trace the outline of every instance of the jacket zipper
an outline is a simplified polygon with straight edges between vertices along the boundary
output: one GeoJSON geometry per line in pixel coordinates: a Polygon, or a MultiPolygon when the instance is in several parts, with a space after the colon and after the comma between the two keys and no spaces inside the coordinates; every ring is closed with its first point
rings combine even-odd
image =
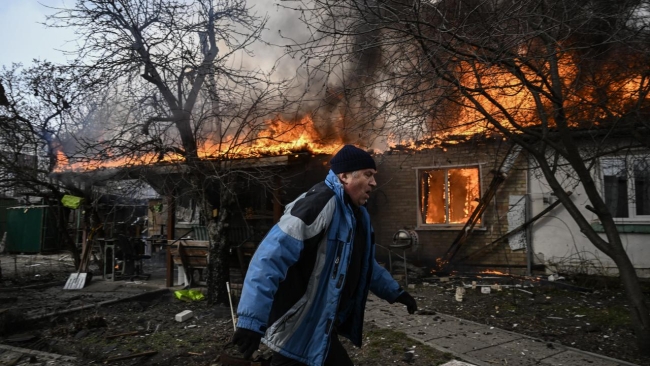
{"type": "Polygon", "coordinates": [[[332,279],[335,279],[338,271],[338,268],[340,263],[341,255],[343,244],[341,241],[338,241],[338,245],[336,255],[334,264],[334,268],[332,276],[332,279]]]}
{"type": "MultiPolygon", "coordinates": [[[[336,253],[336,256],[334,264],[334,268],[332,276],[332,279],[335,279],[338,272],[339,267],[341,258],[343,245],[344,243],[340,241],[338,241],[338,245],[336,253]]],[[[348,235],[347,241],[350,242],[352,234],[352,229],[350,229],[348,235]]]]}

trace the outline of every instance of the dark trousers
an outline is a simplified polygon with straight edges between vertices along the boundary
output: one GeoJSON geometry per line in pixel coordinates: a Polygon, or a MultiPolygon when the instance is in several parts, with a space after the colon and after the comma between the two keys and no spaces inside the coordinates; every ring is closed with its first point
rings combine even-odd
{"type": "MultiPolygon", "coordinates": [[[[353,366],[353,363],[349,357],[345,349],[338,338],[338,335],[332,334],[330,343],[330,347],[324,364],[326,366],[353,366]]],[[[286,357],[278,353],[274,352],[271,361],[271,366],[302,366],[306,364],[286,357]]]]}

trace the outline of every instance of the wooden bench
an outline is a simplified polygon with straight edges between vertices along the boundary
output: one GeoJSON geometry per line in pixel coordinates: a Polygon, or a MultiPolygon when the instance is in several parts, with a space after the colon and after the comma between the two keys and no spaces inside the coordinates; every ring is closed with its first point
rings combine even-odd
{"type": "MultiPolygon", "coordinates": [[[[193,274],[195,270],[201,270],[208,267],[209,240],[192,240],[180,239],[171,248],[172,257],[175,265],[182,267],[185,273],[185,282],[187,286],[193,284],[193,274]]],[[[258,244],[248,241],[233,247],[230,250],[236,254],[238,263],[243,277],[247,271],[249,263],[256,249],[258,244]]]]}

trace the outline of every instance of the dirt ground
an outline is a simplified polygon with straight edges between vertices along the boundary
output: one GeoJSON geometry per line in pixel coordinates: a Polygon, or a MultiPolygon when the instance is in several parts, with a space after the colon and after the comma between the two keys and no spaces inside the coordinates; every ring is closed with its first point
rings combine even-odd
{"type": "MultiPolygon", "coordinates": [[[[236,350],[228,345],[233,333],[233,324],[229,307],[209,307],[205,301],[182,301],[177,299],[172,291],[158,290],[138,295],[139,283],[120,281],[105,283],[103,287],[115,286],[120,291],[90,291],[95,285],[86,287],[83,292],[62,290],[63,284],[73,269],[71,264],[51,258],[26,259],[23,255],[22,262],[10,257],[1,258],[3,275],[0,285],[0,344],[54,354],[76,357],[79,365],[106,364],[121,366],[144,365],[222,366],[227,364],[220,358],[224,352],[233,357],[240,357],[236,350]],[[186,310],[193,311],[193,317],[183,322],[176,322],[175,315],[186,310]],[[114,302],[116,298],[131,298],[135,294],[137,299],[114,302]],[[123,293],[126,286],[131,292],[123,293]],[[93,306],[103,302],[104,306],[93,306]]],[[[342,341],[356,365],[408,364],[418,366],[438,365],[453,359],[451,355],[423,345],[396,332],[382,329],[370,323],[365,326],[363,348],[354,347],[349,341],[342,341]]],[[[16,365],[47,365],[37,357],[24,356],[16,365]]],[[[269,357],[268,349],[260,357],[269,357]]],[[[0,366],[3,353],[0,348],[0,366]]]]}
{"type": "MultiPolygon", "coordinates": [[[[419,302],[421,316],[435,311],[548,341],[641,365],[650,365],[650,358],[640,355],[636,346],[625,295],[617,278],[587,277],[567,277],[551,282],[544,276],[534,280],[527,278],[476,274],[451,276],[448,282],[442,282],[436,278],[420,280],[412,292],[419,302]],[[461,302],[455,299],[458,286],[466,289],[461,302]],[[490,293],[483,293],[481,287],[489,288],[490,293]],[[422,282],[430,282],[423,287],[422,282]],[[472,289],[472,282],[477,284],[472,289]]],[[[650,282],[643,282],[646,301],[650,304],[650,282]]]]}
{"type": "MultiPolygon", "coordinates": [[[[220,355],[225,351],[236,357],[236,350],[226,347],[234,330],[229,307],[208,307],[205,301],[186,302],[176,299],[172,292],[160,291],[128,301],[117,302],[98,307],[92,305],[112,298],[111,293],[89,293],[62,291],[62,285],[71,270],[70,266],[57,263],[14,276],[5,270],[0,286],[0,344],[77,357],[80,365],[107,363],[113,365],[223,365],[220,355]],[[195,315],[185,322],[174,321],[174,315],[190,309],[195,315]],[[65,313],[65,309],[85,307],[86,309],[65,313]]],[[[411,281],[414,286],[408,290],[417,298],[420,309],[416,316],[434,316],[438,312],[516,332],[642,365],[650,365],[650,358],[643,358],[637,352],[623,293],[615,281],[597,278],[567,279],[553,282],[516,278],[508,276],[456,275],[448,279],[435,277],[411,281]],[[461,302],[455,299],[458,287],[466,287],[461,302]],[[483,293],[481,288],[490,288],[490,293],[483,293]]],[[[418,366],[442,364],[452,359],[451,355],[434,350],[393,331],[379,328],[368,322],[365,327],[363,348],[356,348],[348,342],[343,342],[356,365],[410,364],[418,366]]],[[[22,359],[19,364],[38,365],[38,359],[22,359]]]]}

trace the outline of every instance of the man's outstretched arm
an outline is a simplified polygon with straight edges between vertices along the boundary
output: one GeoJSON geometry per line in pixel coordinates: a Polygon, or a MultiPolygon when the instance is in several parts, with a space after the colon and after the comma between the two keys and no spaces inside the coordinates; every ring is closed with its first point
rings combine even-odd
{"type": "Polygon", "coordinates": [[[377,261],[373,259],[373,269],[372,278],[370,286],[370,290],[376,295],[392,304],[392,303],[397,302],[401,303],[407,306],[407,311],[412,315],[417,309],[417,304],[414,298],[407,292],[401,288],[399,284],[385,268],[377,263],[377,261]]]}

